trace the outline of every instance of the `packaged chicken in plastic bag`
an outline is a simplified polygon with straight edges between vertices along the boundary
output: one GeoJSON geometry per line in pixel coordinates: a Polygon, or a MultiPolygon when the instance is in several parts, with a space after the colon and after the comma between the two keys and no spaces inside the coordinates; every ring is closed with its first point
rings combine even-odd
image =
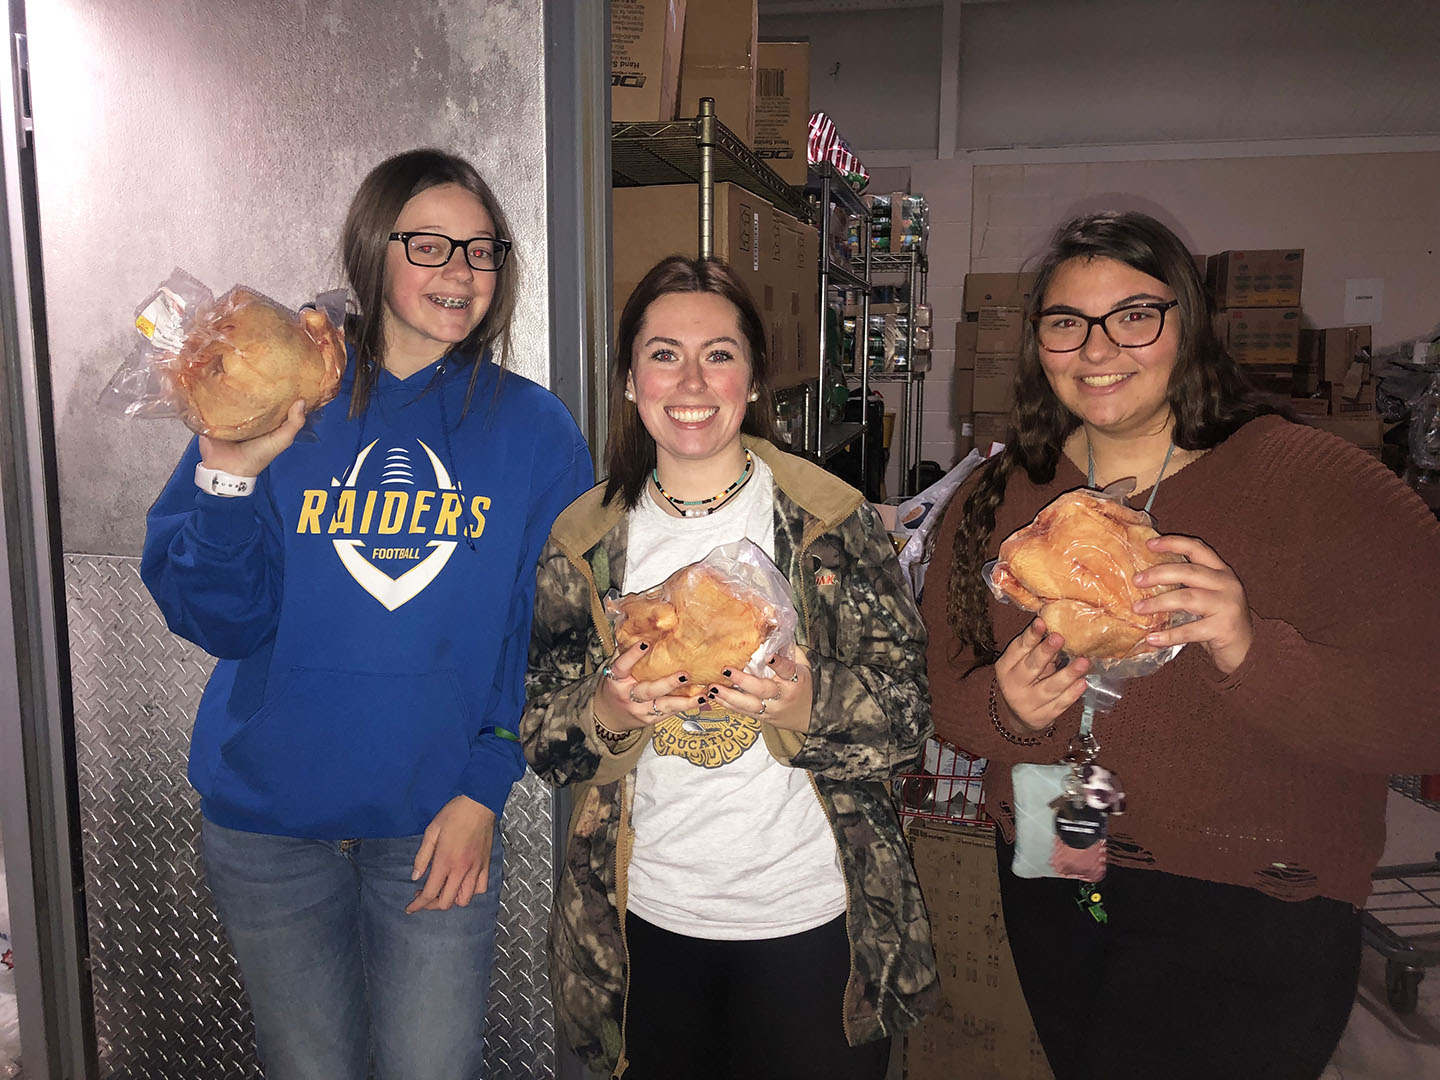
{"type": "Polygon", "coordinates": [[[998,559],[986,563],[982,574],[996,598],[1041,615],[1048,629],[1063,636],[1065,656],[1090,658],[1094,670],[1112,682],[1153,673],[1177,654],[1182,645],[1159,649],[1146,643],[1146,635],[1194,618],[1186,613],[1139,614],[1132,609],[1135,602],[1168,591],[1176,586],[1141,588],[1134,584],[1133,576],[1152,565],[1187,561],[1179,554],[1151,551],[1145,542],[1158,534],[1148,513],[1131,508],[1123,501],[1134,482],[1127,479],[1102,491],[1078,489],[1059,496],[1037,514],[1032,523],[1011,534],[1000,546],[998,559]]]}
{"type": "Polygon", "coordinates": [[[645,683],[683,671],[696,684],[723,681],[723,670],[737,666],[754,675],[766,675],[768,657],[787,652],[793,646],[798,621],[787,579],[761,549],[748,539],[716,547],[704,558],[676,571],[657,587],[621,596],[612,591],[606,600],[606,611],[611,615],[620,652],[643,640],[651,646],[631,671],[634,678],[645,683]]]}
{"type": "Polygon", "coordinates": [[[294,401],[303,399],[308,414],[335,397],[346,362],[343,332],[345,303],[343,290],[326,294],[298,314],[249,288],[237,285],[218,298],[190,274],[178,269],[136,309],[135,326],[141,338],[134,351],[103,391],[99,402],[106,410],[132,417],[179,417],[192,431],[218,439],[240,441],[268,433],[281,425],[294,401]]]}

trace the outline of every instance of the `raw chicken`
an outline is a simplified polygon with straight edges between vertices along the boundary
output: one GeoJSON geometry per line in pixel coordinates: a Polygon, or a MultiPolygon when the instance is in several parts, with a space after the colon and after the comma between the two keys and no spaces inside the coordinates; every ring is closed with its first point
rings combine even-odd
{"type": "Polygon", "coordinates": [[[183,421],[196,433],[235,442],[268,433],[282,424],[293,401],[303,398],[308,413],[335,397],[346,360],[342,335],[319,309],[305,309],[297,317],[253,292],[237,287],[197,314],[175,363],[176,403],[183,421]]]}
{"type": "Polygon", "coordinates": [[[641,639],[651,646],[631,672],[638,681],[651,681],[684,671],[696,686],[722,681],[724,668],[742,669],[776,627],[775,611],[767,600],[745,589],[740,594],[714,570],[693,564],[676,571],[659,588],[624,596],[611,603],[623,616],[616,629],[617,644],[622,651],[641,639]]]}
{"type": "Polygon", "coordinates": [[[1133,584],[1134,575],[1155,564],[1185,561],[1180,555],[1151,552],[1145,542],[1158,534],[1145,513],[1082,489],[1064,494],[1042,509],[1031,524],[1015,532],[1002,543],[991,577],[992,585],[1017,605],[1040,614],[1049,630],[1064,636],[1066,653],[1098,659],[1119,659],[1152,650],[1144,641],[1147,634],[1170,625],[1169,613],[1141,615],[1132,609],[1135,601],[1167,591],[1175,586],[1140,588],[1133,584]]]}

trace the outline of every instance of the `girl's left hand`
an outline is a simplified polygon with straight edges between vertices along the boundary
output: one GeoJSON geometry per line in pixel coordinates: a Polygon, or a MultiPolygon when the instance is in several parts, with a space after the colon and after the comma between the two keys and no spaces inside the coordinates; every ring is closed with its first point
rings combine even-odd
{"type": "Polygon", "coordinates": [[[796,647],[794,659],[778,656],[769,657],[768,664],[774,673],[773,677],[753,676],[738,668],[728,670],[724,675],[728,682],[717,683],[708,688],[707,695],[711,700],[719,700],[738,712],[760,719],[778,728],[806,733],[810,727],[813,687],[811,667],[804,649],[796,647]]]}
{"type": "Polygon", "coordinates": [[[1133,578],[1135,584],[1145,588],[1172,584],[1180,587],[1135,603],[1134,611],[1145,614],[1185,611],[1197,616],[1196,620],[1147,635],[1147,643],[1162,648],[1189,641],[1203,646],[1215,667],[1224,675],[1232,674],[1246,658],[1254,635],[1245,589],[1233,571],[1209,546],[1194,538],[1168,534],[1148,540],[1151,551],[1179,553],[1190,562],[1161,564],[1148,568],[1133,578]]]}
{"type": "Polygon", "coordinates": [[[455,905],[466,907],[475,894],[487,892],[489,863],[493,842],[496,816],[488,807],[463,795],[456,795],[440,810],[427,827],[413,865],[412,880],[418,880],[428,872],[425,883],[405,910],[407,914],[422,910],[445,910],[455,905]]]}

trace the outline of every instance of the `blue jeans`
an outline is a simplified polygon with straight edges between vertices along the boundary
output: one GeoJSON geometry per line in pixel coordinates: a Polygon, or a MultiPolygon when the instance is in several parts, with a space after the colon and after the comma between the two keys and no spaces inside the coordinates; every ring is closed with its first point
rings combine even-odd
{"type": "Polygon", "coordinates": [[[464,907],[404,914],[419,885],[409,876],[422,837],[320,841],[235,831],[202,820],[202,846],[207,880],[242,974],[255,1022],[259,1056],[268,1080],[367,1080],[372,1053],[376,1080],[473,1080],[482,1076],[483,1033],[502,874],[502,847],[498,826],[492,851],[487,890],[464,907]]]}

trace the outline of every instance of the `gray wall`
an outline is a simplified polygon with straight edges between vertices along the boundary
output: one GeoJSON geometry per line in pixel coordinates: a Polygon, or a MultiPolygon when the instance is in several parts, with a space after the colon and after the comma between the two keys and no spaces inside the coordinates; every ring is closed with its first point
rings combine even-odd
{"type": "Polygon", "coordinates": [[[959,47],[959,76],[955,91],[957,147],[962,150],[1183,141],[1256,140],[1440,133],[1440,5],[1431,0],[1105,0],[1012,0],[961,4],[959,45],[941,40],[941,6],[770,15],[760,0],[760,35],[811,41],[811,107],[831,114],[862,157],[883,165],[935,158],[942,54],[959,47]]]}
{"type": "Polygon", "coordinates": [[[407,3],[372,0],[251,0],[199,3],[190,0],[44,0],[27,4],[51,373],[54,388],[64,549],[68,552],[134,555],[142,545],[144,512],[163,484],[189,435],[177,421],[126,421],[97,414],[95,398],[132,347],[134,308],[178,265],[218,292],[243,282],[293,306],[341,283],[337,236],[349,198],[364,173],[387,154],[432,144],[469,157],[493,184],[513,226],[522,273],[513,367],[542,383],[548,382],[548,347],[543,20],[539,0],[435,0],[407,3]]]}
{"type": "Polygon", "coordinates": [[[1095,4],[1061,0],[1020,0],[1011,3],[966,5],[963,9],[957,146],[968,149],[1134,142],[1284,139],[1440,132],[1440,73],[1433,60],[1440,39],[1440,7],[1431,0],[1215,0],[1104,0],[1095,4]]]}
{"type": "Polygon", "coordinates": [[[941,48],[941,11],[938,4],[932,8],[901,8],[893,10],[801,15],[767,15],[761,5],[759,27],[761,40],[808,40],[811,44],[810,83],[811,111],[825,111],[836,123],[841,134],[857,149],[900,150],[936,146],[941,48]]]}

